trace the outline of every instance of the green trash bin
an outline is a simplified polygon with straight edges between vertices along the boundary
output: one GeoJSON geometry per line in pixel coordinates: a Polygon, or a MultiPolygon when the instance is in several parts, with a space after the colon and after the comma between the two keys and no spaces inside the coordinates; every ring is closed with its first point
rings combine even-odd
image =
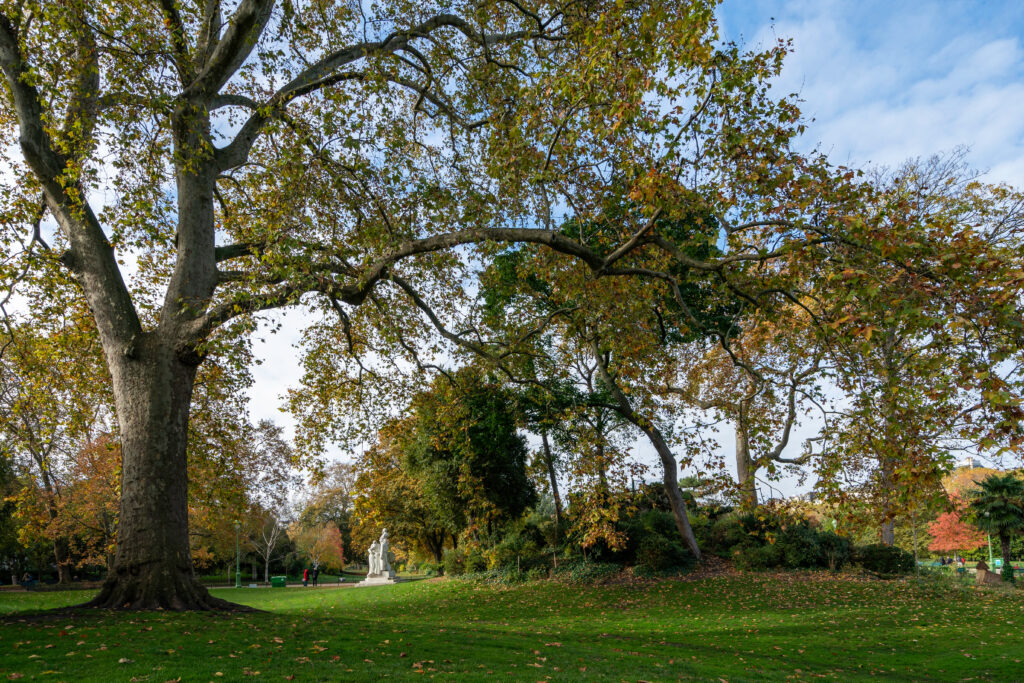
{"type": "Polygon", "coordinates": [[[271,588],[281,588],[286,587],[286,576],[271,576],[271,588]]]}

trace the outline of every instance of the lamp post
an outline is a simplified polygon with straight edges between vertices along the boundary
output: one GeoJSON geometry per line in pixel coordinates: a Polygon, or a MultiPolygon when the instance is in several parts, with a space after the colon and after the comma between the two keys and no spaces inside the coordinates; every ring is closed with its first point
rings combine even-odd
{"type": "Polygon", "coordinates": [[[236,533],[236,565],[235,588],[241,588],[240,571],[240,549],[239,540],[240,524],[241,526],[240,520],[236,519],[234,522],[236,533]]]}

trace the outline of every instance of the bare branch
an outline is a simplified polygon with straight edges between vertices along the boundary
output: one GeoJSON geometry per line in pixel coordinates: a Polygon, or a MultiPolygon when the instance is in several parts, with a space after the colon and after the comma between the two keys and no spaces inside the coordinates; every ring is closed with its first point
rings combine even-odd
{"type": "Polygon", "coordinates": [[[220,0],[206,0],[204,7],[202,26],[198,37],[195,56],[197,68],[202,68],[208,61],[219,41],[219,36],[222,26],[220,0]]]}
{"type": "MultiPolygon", "coordinates": [[[[243,0],[230,19],[228,27],[221,39],[217,41],[199,74],[185,88],[181,96],[186,100],[208,102],[241,66],[254,48],[271,15],[274,0],[243,0]]],[[[213,44],[213,18],[206,36],[209,44],[213,44]]],[[[214,6],[210,16],[219,16],[219,6],[214,6]]]]}
{"type": "Polygon", "coordinates": [[[73,272],[81,285],[95,317],[99,331],[108,348],[124,345],[141,330],[141,325],[115,259],[113,251],[91,207],[84,198],[86,193],[79,182],[68,182],[66,174],[70,161],[56,149],[43,124],[42,106],[37,89],[31,83],[30,68],[22,56],[17,31],[6,14],[0,13],[0,61],[19,126],[19,143],[25,159],[41,183],[48,207],[70,242],[68,258],[62,260],[73,272]]]}
{"type": "Polygon", "coordinates": [[[195,77],[190,56],[185,30],[176,0],[158,0],[169,32],[176,69],[183,87],[188,86],[195,77]]]}
{"type": "MultiPolygon", "coordinates": [[[[439,14],[409,29],[396,31],[381,40],[356,44],[331,53],[310,66],[282,87],[262,106],[256,109],[230,144],[216,151],[219,169],[226,170],[244,163],[252,146],[265,125],[291,100],[347,78],[338,76],[338,70],[361,59],[378,54],[391,54],[402,51],[418,54],[414,49],[410,51],[410,43],[416,39],[430,37],[432,33],[442,28],[454,28],[472,43],[483,48],[526,38],[545,38],[543,31],[537,34],[525,31],[496,34],[479,33],[467,20],[452,14],[439,14]]],[[[204,100],[210,100],[230,74],[213,88],[203,84],[203,73],[186,92],[186,97],[202,96],[204,100]]],[[[444,106],[438,97],[423,87],[395,76],[391,79],[412,89],[438,106],[444,106]]],[[[235,25],[234,20],[210,61],[214,62],[223,45],[227,43],[235,25]]],[[[255,4],[261,0],[246,0],[235,15],[241,17],[245,8],[255,4]]],[[[266,19],[258,27],[261,32],[266,19]]]]}

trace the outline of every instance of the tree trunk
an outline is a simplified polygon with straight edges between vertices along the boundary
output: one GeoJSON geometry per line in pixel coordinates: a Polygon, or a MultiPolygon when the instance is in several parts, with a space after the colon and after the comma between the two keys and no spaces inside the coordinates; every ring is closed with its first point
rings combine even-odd
{"type": "Polygon", "coordinates": [[[435,560],[439,565],[443,562],[443,555],[444,533],[439,533],[435,534],[427,533],[423,537],[428,548],[435,560]]]}
{"type": "Polygon", "coordinates": [[[749,452],[749,441],[748,426],[741,407],[741,413],[737,418],[735,428],[737,477],[741,508],[747,510],[755,508],[758,504],[755,476],[755,468],[749,452]]]}
{"type": "Polygon", "coordinates": [[[546,431],[542,431],[542,441],[545,457],[545,462],[548,473],[555,506],[555,512],[556,530],[561,528],[562,520],[562,504],[554,466],[554,462],[549,443],[548,437],[546,431]]]}
{"type": "Polygon", "coordinates": [[[891,497],[895,490],[895,478],[894,474],[895,464],[890,457],[881,457],[879,465],[882,497],[881,503],[882,519],[880,530],[880,542],[884,545],[892,547],[895,542],[894,524],[895,512],[894,505],[891,497]]]}
{"type": "Polygon", "coordinates": [[[677,469],[678,465],[667,445],[657,432],[646,433],[658,452],[663,465],[663,484],[669,500],[678,531],[691,552],[699,562],[702,558],[693,530],[689,522],[687,508],[678,483],[677,469]]]}
{"type": "Polygon", "coordinates": [[[99,595],[86,606],[113,608],[189,610],[230,608],[232,603],[211,597],[193,574],[188,534],[186,453],[189,410],[196,368],[181,362],[171,345],[157,334],[143,334],[126,358],[107,358],[113,369],[113,383],[122,440],[122,465],[119,528],[113,567],[99,595]]]}
{"type": "Polygon", "coordinates": [[[54,552],[58,574],[58,582],[62,584],[67,584],[71,582],[71,564],[69,558],[69,546],[66,538],[61,537],[54,540],[53,544],[54,552]]]}
{"type": "Polygon", "coordinates": [[[1001,546],[1003,564],[1001,571],[1001,577],[1004,582],[1015,582],[1012,562],[1010,556],[1010,536],[1006,533],[1000,533],[999,538],[1001,546]]]}
{"type": "Polygon", "coordinates": [[[882,544],[890,547],[894,545],[895,541],[894,526],[894,521],[891,519],[887,519],[881,524],[880,533],[880,540],[882,544]]]}
{"type": "Polygon", "coordinates": [[[618,406],[618,412],[646,435],[658,454],[663,466],[663,482],[679,533],[696,560],[700,561],[702,557],[693,529],[689,522],[687,509],[679,486],[677,473],[678,465],[672,452],[659,429],[650,421],[636,414],[625,394],[612,378],[598,344],[594,339],[593,344],[594,357],[597,361],[597,367],[604,383],[611,391],[618,406]]]}
{"type": "MultiPolygon", "coordinates": [[[[41,453],[36,453],[33,457],[40,471],[40,477],[45,495],[48,519],[52,525],[57,526],[59,514],[56,503],[57,491],[49,474],[49,462],[47,457],[41,453]]],[[[62,584],[71,583],[71,571],[69,559],[69,544],[66,536],[59,536],[54,538],[52,544],[55,562],[58,574],[58,582],[62,584]]]]}

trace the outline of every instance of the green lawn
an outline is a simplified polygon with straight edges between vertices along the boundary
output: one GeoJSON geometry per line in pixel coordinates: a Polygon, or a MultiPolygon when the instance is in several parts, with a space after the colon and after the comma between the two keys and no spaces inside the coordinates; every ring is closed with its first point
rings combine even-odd
{"type": "Polygon", "coordinates": [[[23,611],[79,603],[87,593],[2,593],[0,602],[0,678],[115,681],[364,680],[429,677],[445,680],[671,680],[852,679],[874,677],[895,680],[984,678],[1010,680],[1024,679],[1024,592],[960,589],[902,581],[857,580],[817,574],[728,576],[689,582],[670,580],[639,585],[579,586],[542,582],[504,589],[455,581],[418,582],[371,588],[221,589],[216,594],[266,611],[223,615],[159,613],[29,617],[23,611]]]}

